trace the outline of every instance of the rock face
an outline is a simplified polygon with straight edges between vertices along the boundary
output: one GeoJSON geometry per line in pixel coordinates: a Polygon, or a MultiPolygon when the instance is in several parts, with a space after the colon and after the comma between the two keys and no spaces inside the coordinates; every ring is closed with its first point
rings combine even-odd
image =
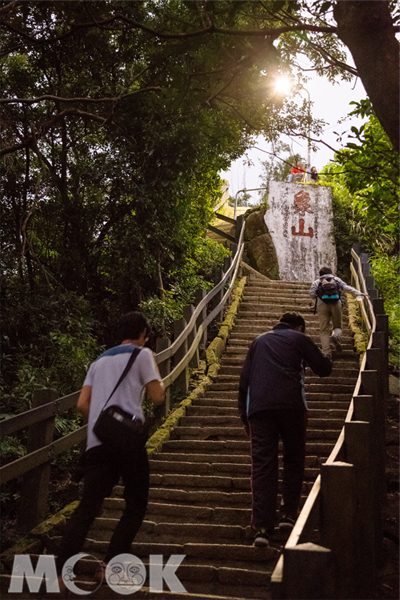
{"type": "Polygon", "coordinates": [[[279,279],[279,271],[277,255],[274,244],[265,222],[265,210],[258,210],[247,215],[246,221],[245,238],[245,250],[248,262],[251,266],[262,274],[272,279],[279,279]]]}
{"type": "Polygon", "coordinates": [[[330,267],[335,271],[337,260],[333,232],[333,216],[330,190],[328,187],[278,182],[271,182],[268,195],[268,209],[265,215],[265,221],[271,235],[276,251],[278,259],[280,278],[287,281],[313,281],[318,275],[319,269],[324,266],[330,267]]]}

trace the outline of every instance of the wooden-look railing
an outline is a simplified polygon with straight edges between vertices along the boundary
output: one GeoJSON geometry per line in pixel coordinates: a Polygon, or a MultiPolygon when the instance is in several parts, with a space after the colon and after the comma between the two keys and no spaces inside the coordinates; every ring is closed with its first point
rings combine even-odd
{"type": "MultiPolygon", "coordinates": [[[[21,532],[27,532],[46,517],[51,463],[55,456],[85,442],[87,425],[54,441],[54,425],[56,416],[76,406],[80,391],[58,398],[55,392],[46,389],[37,391],[34,395],[32,403],[33,408],[23,413],[6,419],[0,422],[0,436],[8,436],[29,427],[27,455],[1,467],[0,472],[2,484],[23,475],[18,513],[18,527],[21,532]]],[[[167,390],[166,401],[160,409],[164,412],[160,416],[168,415],[169,409],[169,390],[174,384],[174,390],[181,394],[186,394],[188,390],[190,368],[198,366],[199,346],[206,343],[208,326],[215,320],[222,321],[224,308],[231,294],[240,266],[243,250],[244,220],[241,216],[236,222],[235,244],[232,248],[233,257],[225,259],[224,270],[218,274],[218,282],[212,290],[206,294],[204,290],[199,291],[196,308],[189,306],[184,309],[184,318],[174,323],[174,340],[172,344],[169,338],[157,339],[157,348],[156,361],[167,390]]]]}
{"type": "Polygon", "coordinates": [[[336,444],[315,482],[293,529],[271,578],[272,598],[299,599],[368,598],[373,587],[382,547],[382,509],[385,493],[385,437],[386,401],[388,394],[388,373],[387,346],[388,320],[384,312],[383,302],[374,287],[367,255],[360,253],[359,248],[353,247],[351,268],[353,285],[369,295],[369,299],[364,298],[361,307],[362,316],[369,339],[367,349],[363,357],[359,375],[344,425],[336,444]]]}

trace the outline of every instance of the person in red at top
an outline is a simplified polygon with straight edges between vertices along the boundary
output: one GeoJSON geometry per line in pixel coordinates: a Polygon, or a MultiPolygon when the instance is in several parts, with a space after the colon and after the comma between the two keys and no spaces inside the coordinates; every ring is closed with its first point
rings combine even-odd
{"type": "Polygon", "coordinates": [[[300,159],[292,169],[291,172],[289,179],[289,183],[290,182],[300,181],[302,179],[304,172],[300,159]]]}

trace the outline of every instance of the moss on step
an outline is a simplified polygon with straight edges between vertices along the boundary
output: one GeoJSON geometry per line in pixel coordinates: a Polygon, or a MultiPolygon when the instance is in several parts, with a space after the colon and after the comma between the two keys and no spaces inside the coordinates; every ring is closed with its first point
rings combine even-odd
{"type": "Polygon", "coordinates": [[[363,321],[362,317],[360,304],[352,294],[346,294],[346,299],[348,307],[348,319],[350,328],[354,335],[354,344],[357,351],[360,355],[360,365],[363,357],[368,345],[368,335],[362,326],[363,321]]]}
{"type": "Polygon", "coordinates": [[[243,277],[235,286],[233,293],[233,299],[225,319],[221,325],[217,335],[207,348],[206,353],[206,358],[208,369],[207,374],[212,380],[216,378],[218,374],[220,366],[220,359],[226,347],[227,340],[234,325],[245,285],[246,285],[247,278],[243,277]]]}

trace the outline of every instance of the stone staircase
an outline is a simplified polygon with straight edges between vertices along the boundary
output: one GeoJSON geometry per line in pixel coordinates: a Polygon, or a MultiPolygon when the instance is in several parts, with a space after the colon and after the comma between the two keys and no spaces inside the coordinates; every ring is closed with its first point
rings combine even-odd
{"type": "MultiPolygon", "coordinates": [[[[237,321],[230,338],[217,380],[200,400],[190,407],[173,434],[173,439],[165,443],[161,452],[152,458],[150,500],[145,521],[132,547],[132,553],[147,565],[151,554],[163,555],[165,563],[172,554],[184,554],[185,558],[176,573],[188,594],[174,593],[167,590],[160,594],[150,593],[147,587],[130,596],[141,600],[145,598],[186,599],[270,599],[270,577],[287,537],[277,527],[269,548],[252,547],[253,536],[249,525],[251,503],[249,441],[245,438],[236,407],[239,375],[250,342],[258,335],[270,329],[286,311],[296,310],[304,316],[307,326],[307,334],[319,344],[317,317],[310,313],[309,284],[275,281],[250,275],[237,321]]],[[[358,374],[358,358],[353,349],[351,333],[345,323],[343,339],[343,354],[335,360],[332,375],[328,378],[320,378],[307,371],[306,388],[309,410],[309,426],[305,478],[302,494],[303,503],[319,471],[319,468],[331,451],[341,429],[352,395],[358,374]]],[[[101,559],[123,507],[122,488],[117,486],[112,497],[105,500],[103,513],[95,522],[83,550],[101,559]]],[[[90,598],[121,598],[104,584],[90,598]]],[[[96,561],[87,560],[84,570],[88,575],[86,585],[90,589],[90,573],[96,561]]]]}

